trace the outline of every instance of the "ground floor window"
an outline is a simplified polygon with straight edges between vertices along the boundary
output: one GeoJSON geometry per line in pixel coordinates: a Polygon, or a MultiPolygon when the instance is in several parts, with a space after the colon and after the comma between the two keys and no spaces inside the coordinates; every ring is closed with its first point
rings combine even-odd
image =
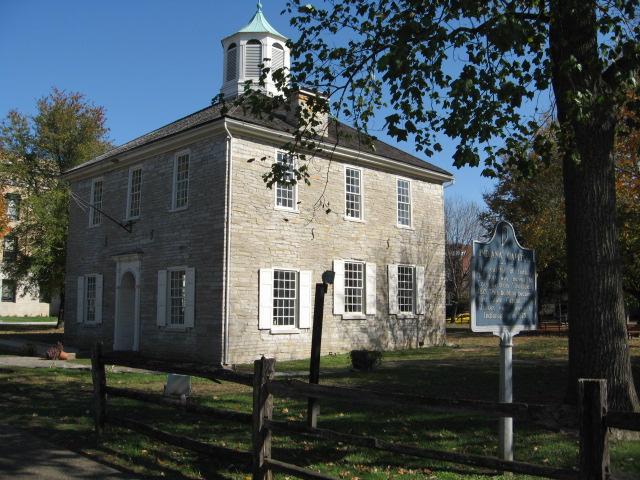
{"type": "Polygon", "coordinates": [[[12,280],[2,280],[2,302],[16,302],[16,282],[12,280]]]}
{"type": "Polygon", "coordinates": [[[273,285],[273,326],[284,326],[295,327],[297,308],[296,302],[297,298],[297,272],[292,270],[274,270],[273,285]]]}
{"type": "Polygon", "coordinates": [[[169,325],[183,326],[185,322],[186,292],[186,270],[170,270],[169,297],[169,325]]]}
{"type": "Polygon", "coordinates": [[[415,297],[415,267],[410,265],[398,265],[398,275],[397,292],[398,310],[402,313],[414,313],[415,297]]]}
{"type": "Polygon", "coordinates": [[[365,266],[363,262],[351,262],[347,261],[344,265],[345,278],[345,291],[344,302],[345,312],[352,313],[364,313],[364,270],[365,266]]]}
{"type": "Polygon", "coordinates": [[[96,280],[96,276],[92,275],[88,275],[86,278],[85,316],[85,321],[88,323],[94,323],[96,320],[96,301],[97,295],[96,280]]]}

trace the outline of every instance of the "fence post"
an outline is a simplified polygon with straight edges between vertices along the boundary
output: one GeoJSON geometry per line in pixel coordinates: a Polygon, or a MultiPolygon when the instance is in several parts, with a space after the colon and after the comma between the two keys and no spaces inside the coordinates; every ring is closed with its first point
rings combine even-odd
{"type": "Polygon", "coordinates": [[[95,345],[92,354],[92,377],[93,385],[94,407],[95,431],[99,438],[102,434],[104,429],[106,413],[106,381],[105,366],[102,357],[102,342],[98,341],[95,345]]]}
{"type": "MultiPolygon", "coordinates": [[[[316,283],[314,309],[310,363],[309,384],[319,384],[321,346],[323,323],[324,301],[326,292],[328,287],[326,283],[316,283]]],[[[319,400],[315,398],[308,398],[308,405],[307,422],[309,427],[317,428],[317,420],[320,410],[319,400]]]]}
{"type": "Polygon", "coordinates": [[[274,371],[275,359],[262,357],[261,359],[254,362],[253,394],[252,427],[252,438],[253,480],[272,480],[272,474],[271,470],[265,463],[265,458],[271,457],[271,430],[264,425],[264,419],[272,419],[273,403],[272,395],[267,390],[267,382],[273,378],[274,371]]]}
{"type": "Polygon", "coordinates": [[[578,397],[579,403],[578,407],[580,428],[580,478],[584,480],[605,480],[609,475],[608,429],[605,423],[605,418],[607,411],[607,389],[606,380],[600,379],[578,379],[578,397]]]}

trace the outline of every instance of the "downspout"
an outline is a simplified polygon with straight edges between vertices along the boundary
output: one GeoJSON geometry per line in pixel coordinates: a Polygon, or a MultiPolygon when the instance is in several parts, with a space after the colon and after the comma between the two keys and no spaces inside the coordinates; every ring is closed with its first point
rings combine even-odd
{"type": "Polygon", "coordinates": [[[232,143],[233,137],[228,128],[225,117],[223,125],[227,135],[226,138],[226,175],[227,183],[225,191],[225,252],[224,259],[225,267],[223,282],[224,287],[223,314],[223,339],[222,350],[223,350],[222,361],[223,365],[227,365],[229,357],[229,314],[230,276],[230,267],[231,257],[230,259],[231,243],[232,186],[233,180],[232,175],[233,171],[232,164],[232,143]]]}

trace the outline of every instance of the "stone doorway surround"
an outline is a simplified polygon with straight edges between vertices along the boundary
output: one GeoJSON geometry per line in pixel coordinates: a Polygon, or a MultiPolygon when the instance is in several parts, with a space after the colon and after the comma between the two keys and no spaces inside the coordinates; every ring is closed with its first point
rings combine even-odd
{"type": "Polygon", "coordinates": [[[112,257],[116,263],[116,284],[115,299],[114,338],[113,350],[119,350],[138,351],[140,340],[140,286],[142,253],[128,253],[126,254],[116,255],[112,257]],[[130,275],[134,278],[133,297],[133,341],[128,345],[124,342],[120,340],[120,334],[125,332],[124,318],[121,318],[124,313],[122,303],[131,292],[125,292],[130,286],[122,280],[128,275],[130,275]]]}

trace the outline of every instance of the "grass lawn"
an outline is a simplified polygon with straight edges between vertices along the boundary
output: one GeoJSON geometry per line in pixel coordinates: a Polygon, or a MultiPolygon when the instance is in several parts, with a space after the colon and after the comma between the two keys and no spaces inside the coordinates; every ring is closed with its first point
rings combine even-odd
{"type": "MultiPolygon", "coordinates": [[[[46,439],[92,456],[139,476],[183,479],[211,478],[246,479],[249,472],[240,465],[233,465],[222,459],[214,460],[154,441],[130,431],[109,427],[103,441],[98,444],[93,434],[91,412],[91,378],[89,372],[57,369],[36,369],[1,368],[0,373],[0,409],[3,421],[34,430],[46,439]]],[[[323,383],[436,396],[496,400],[498,388],[498,338],[455,331],[448,336],[450,346],[385,353],[382,366],[372,373],[350,372],[347,354],[322,358],[323,383]]],[[[416,409],[379,409],[323,402],[319,425],[344,432],[373,435],[386,440],[460,452],[494,454],[497,450],[497,420],[463,414],[430,413],[416,409]]],[[[493,472],[484,472],[457,465],[418,459],[351,447],[338,443],[275,435],[273,458],[309,467],[345,479],[440,479],[531,478],[517,475],[503,477],[493,472]]],[[[557,403],[562,400],[566,378],[566,338],[557,336],[521,337],[514,339],[514,399],[518,401],[557,403]]],[[[250,427],[227,421],[216,421],[122,399],[110,401],[110,412],[146,422],[162,429],[216,444],[248,450],[250,441],[250,427]]],[[[576,431],[546,429],[537,425],[515,422],[516,460],[566,467],[575,466],[578,449],[576,431]]],[[[203,403],[250,413],[252,400],[250,388],[226,382],[220,384],[193,378],[194,395],[203,403]]],[[[640,442],[612,442],[611,453],[614,472],[621,478],[640,478],[640,442]]],[[[108,385],[161,392],[165,377],[161,375],[108,372],[108,385]]],[[[306,402],[275,398],[273,416],[277,419],[304,420],[306,402]]],[[[640,340],[634,339],[631,346],[636,381],[640,383],[640,340]]],[[[277,363],[276,371],[299,371],[306,369],[307,361],[277,363]]]]}
{"type": "Polygon", "coordinates": [[[14,323],[31,322],[57,322],[57,317],[41,316],[0,316],[0,322],[14,323]]]}

